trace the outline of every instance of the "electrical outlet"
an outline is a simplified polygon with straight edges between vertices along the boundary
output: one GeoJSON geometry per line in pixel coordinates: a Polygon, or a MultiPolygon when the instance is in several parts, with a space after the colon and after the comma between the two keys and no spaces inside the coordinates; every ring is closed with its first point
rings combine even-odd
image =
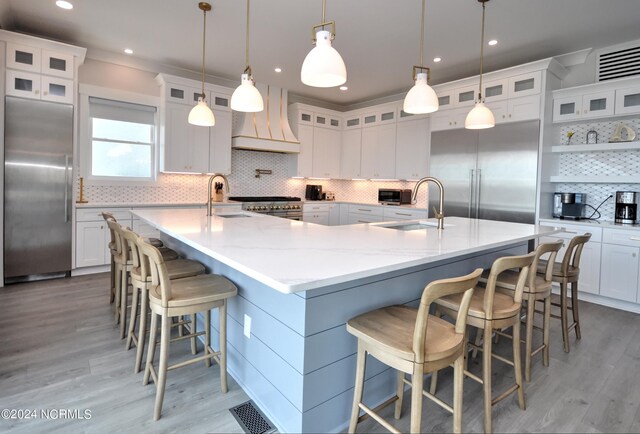
{"type": "Polygon", "coordinates": [[[249,340],[251,336],[251,328],[252,318],[249,316],[245,314],[244,317],[244,334],[249,340]]]}

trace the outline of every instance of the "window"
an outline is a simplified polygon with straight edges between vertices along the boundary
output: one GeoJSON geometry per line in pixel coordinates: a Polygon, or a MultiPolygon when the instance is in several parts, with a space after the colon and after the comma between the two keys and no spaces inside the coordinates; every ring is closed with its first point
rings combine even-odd
{"type": "Polygon", "coordinates": [[[90,151],[90,176],[95,179],[112,179],[125,178],[133,180],[148,181],[155,179],[155,107],[93,97],[89,97],[90,151]]]}

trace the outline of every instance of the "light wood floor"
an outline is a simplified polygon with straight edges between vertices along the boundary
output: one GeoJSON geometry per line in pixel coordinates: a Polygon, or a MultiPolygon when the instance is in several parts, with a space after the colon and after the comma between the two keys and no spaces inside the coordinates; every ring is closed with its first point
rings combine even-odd
{"type": "MultiPolygon", "coordinates": [[[[155,390],[153,385],[142,386],[142,374],[133,374],[133,351],[124,351],[124,342],[118,338],[107,296],[108,275],[102,274],[7,286],[0,290],[0,408],[91,410],[91,420],[0,420],[0,432],[58,432],[243,432],[227,409],[247,400],[247,396],[231,378],[229,394],[220,395],[218,369],[196,364],[169,373],[162,420],[153,423],[152,416],[155,390]]],[[[563,353],[558,322],[552,321],[551,367],[543,368],[538,356],[535,360],[532,382],[526,385],[527,411],[519,410],[514,398],[509,398],[494,407],[494,431],[499,432],[640,432],[640,316],[596,305],[581,303],[583,339],[577,343],[573,338],[571,354],[563,353]]],[[[465,379],[463,431],[482,432],[482,406],[480,386],[471,380],[465,379]]],[[[452,430],[451,416],[431,402],[424,402],[422,429],[427,432],[452,430]]],[[[494,387],[498,390],[512,380],[512,369],[494,360],[494,387]]],[[[439,395],[446,400],[451,399],[451,373],[444,371],[439,380],[439,395]]],[[[358,432],[387,432],[370,419],[358,425],[358,432]]],[[[403,418],[396,423],[405,433],[408,429],[410,400],[407,393],[403,418]]],[[[176,360],[189,353],[188,342],[174,344],[172,350],[176,360]]],[[[497,352],[510,348],[510,342],[501,338],[497,352]]],[[[392,405],[383,414],[392,421],[392,405]]],[[[479,367],[470,362],[471,369],[479,372],[479,367]]]]}

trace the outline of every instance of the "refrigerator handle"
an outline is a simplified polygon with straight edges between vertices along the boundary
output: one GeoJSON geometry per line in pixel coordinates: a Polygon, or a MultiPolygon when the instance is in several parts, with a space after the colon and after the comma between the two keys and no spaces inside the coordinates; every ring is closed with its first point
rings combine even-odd
{"type": "Polygon", "coordinates": [[[64,157],[65,161],[64,169],[65,173],[64,178],[64,221],[69,223],[69,167],[70,155],[66,153],[64,157]]]}
{"type": "Polygon", "coordinates": [[[480,218],[479,212],[481,197],[481,169],[477,169],[477,184],[476,205],[476,218],[480,218]]]}
{"type": "Polygon", "coordinates": [[[471,213],[474,194],[473,182],[474,176],[474,170],[470,168],[469,173],[469,189],[470,195],[468,205],[468,218],[471,218],[471,213]]]}

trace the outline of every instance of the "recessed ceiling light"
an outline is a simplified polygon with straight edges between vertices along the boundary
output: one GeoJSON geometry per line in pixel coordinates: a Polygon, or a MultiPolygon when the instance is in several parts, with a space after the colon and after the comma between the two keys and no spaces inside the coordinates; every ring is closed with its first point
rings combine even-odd
{"type": "Polygon", "coordinates": [[[488,45],[493,46],[498,44],[498,40],[494,39],[488,41],[488,45]]]}
{"type": "Polygon", "coordinates": [[[73,4],[70,3],[70,2],[63,0],[57,0],[56,3],[57,6],[63,9],[64,9],[68,10],[73,9],[73,4]]]}
{"type": "Polygon", "coordinates": [[[442,58],[440,57],[436,57],[432,60],[437,63],[437,62],[441,62],[442,58]]]}
{"type": "Polygon", "coordinates": [[[273,70],[277,73],[283,72],[281,71],[283,70],[279,67],[277,67],[273,70]]]}
{"type": "Polygon", "coordinates": [[[340,91],[345,92],[348,90],[348,86],[340,86],[340,91]]]}
{"type": "Polygon", "coordinates": [[[129,55],[133,54],[133,50],[129,48],[125,48],[124,50],[124,54],[125,53],[129,55]]]}

